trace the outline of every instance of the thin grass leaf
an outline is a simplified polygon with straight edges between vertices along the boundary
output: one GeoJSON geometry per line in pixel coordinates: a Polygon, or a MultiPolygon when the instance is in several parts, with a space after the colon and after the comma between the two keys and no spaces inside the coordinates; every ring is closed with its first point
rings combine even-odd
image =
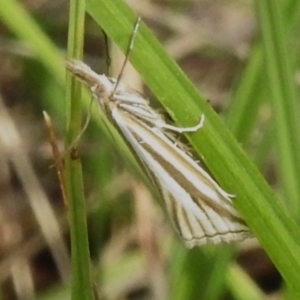
{"type": "MultiPolygon", "coordinates": [[[[236,88],[231,101],[231,105],[226,116],[226,123],[238,140],[245,146],[249,141],[250,135],[256,121],[260,103],[264,98],[266,89],[264,84],[262,75],[263,65],[263,54],[261,41],[257,40],[256,44],[252,49],[246,66],[239,77],[236,88]]],[[[296,0],[283,1],[285,9],[284,8],[284,14],[287,34],[289,38],[297,20],[300,12],[300,2],[296,0]]]]}
{"type": "MultiPolygon", "coordinates": [[[[294,241],[298,239],[297,228],[293,223],[288,221],[283,209],[282,220],[278,222],[281,214],[280,207],[270,191],[263,182],[257,171],[251,167],[235,143],[232,149],[232,154],[228,155],[229,150],[218,143],[227,142],[231,144],[233,140],[226,132],[222,133],[223,125],[218,121],[213,113],[207,108],[208,113],[207,118],[212,120],[207,133],[200,132],[197,136],[204,134],[202,142],[201,154],[203,152],[206,163],[222,184],[239,196],[236,200],[236,204],[258,236],[287,281],[294,286],[297,281],[297,270],[299,270],[299,263],[298,259],[299,247],[294,241]],[[225,161],[225,170],[219,167],[225,161]],[[271,223],[275,214],[273,226],[271,223]],[[217,140],[215,134],[220,135],[217,140]],[[288,258],[280,261],[282,257],[288,258]],[[225,177],[229,174],[228,181],[225,177]],[[216,151],[220,145],[220,151],[216,151]],[[210,135],[213,129],[214,134],[210,135]]],[[[185,103],[189,102],[194,92],[184,91],[184,87],[178,90],[176,86],[173,93],[173,86],[169,85],[168,76],[178,78],[175,82],[186,81],[185,77],[180,75],[179,69],[166,68],[167,62],[162,64],[157,55],[153,56],[147,44],[145,50],[140,46],[135,47],[133,54],[138,50],[137,54],[145,52],[150,66],[145,65],[144,79],[153,90],[157,90],[160,100],[164,100],[166,89],[174,98],[165,99],[170,111],[174,109],[174,117],[183,124],[195,124],[200,114],[198,105],[191,104],[191,108],[185,108],[185,103]],[[162,87],[153,87],[150,81],[155,82],[151,77],[156,77],[156,82],[161,81],[162,87]],[[181,91],[178,98],[181,105],[178,109],[172,107],[174,102],[176,107],[177,99],[176,93],[181,91]],[[197,110],[191,112],[195,106],[197,110]],[[173,75],[170,70],[176,71],[173,75]],[[188,118],[193,115],[193,120],[188,118]]],[[[123,7],[123,3],[118,1],[108,1],[104,3],[100,1],[89,1],[89,10],[94,12],[98,19],[104,17],[103,28],[108,31],[112,29],[110,36],[117,41],[119,37],[124,50],[126,46],[134,18],[132,13],[123,7]],[[124,18],[127,25],[127,31],[118,31],[123,25],[124,18]],[[113,5],[108,11],[106,5],[113,5]],[[103,15],[99,11],[104,7],[103,15]],[[122,22],[118,22],[118,18],[122,18],[122,22]]],[[[22,30],[22,38],[30,40],[31,25],[37,26],[33,23],[28,23],[30,28],[22,30]]],[[[17,4],[17,2],[1,0],[1,12],[5,12],[4,6],[8,4],[17,4]]],[[[46,63],[50,70],[57,68],[63,69],[62,64],[52,64],[53,68],[50,68],[50,61],[46,63]]],[[[46,58],[41,50],[39,56],[43,62],[46,58]]],[[[32,40],[33,45],[38,47],[40,40],[32,40]]],[[[144,65],[141,61],[139,69],[144,70],[144,65]]],[[[205,103],[201,102],[200,106],[205,108],[205,103]]],[[[12,22],[6,22],[13,28],[12,22]]],[[[169,82],[174,83],[173,78],[169,82]]],[[[20,22],[16,18],[15,22],[20,22]]],[[[60,79],[63,80],[63,74],[60,79]]],[[[296,290],[295,294],[298,299],[296,290]]]]}
{"type": "Polygon", "coordinates": [[[249,280],[249,276],[237,265],[233,265],[228,269],[227,280],[228,286],[230,287],[232,292],[235,299],[244,300],[254,299],[259,300],[268,299],[261,290],[257,287],[253,281],[249,280]]]}
{"type": "MultiPolygon", "coordinates": [[[[68,192],[70,229],[71,239],[71,269],[72,273],[71,280],[71,297],[73,300],[94,299],[92,287],[92,277],[90,267],[90,258],[86,217],[86,206],[84,194],[83,179],[80,157],[76,157],[78,144],[75,144],[66,156],[66,179],[68,192]]],[[[81,103],[81,85],[68,75],[67,78],[66,111],[67,119],[67,128],[65,146],[66,150],[76,140],[81,131],[82,106],[81,103]]],[[[69,30],[68,55],[79,58],[82,56],[84,30],[85,2],[80,0],[73,0],[70,4],[70,17],[69,30]]]]}
{"type": "MultiPolygon", "coordinates": [[[[195,149],[201,153],[201,157],[215,176],[223,185],[227,191],[234,192],[237,196],[234,200],[235,204],[278,268],[295,295],[300,296],[300,290],[298,284],[300,277],[299,273],[300,261],[298,253],[300,236],[297,230],[297,226],[271,190],[257,170],[244,153],[220,120],[205,101],[200,97],[195,89],[175,63],[171,61],[148,30],[142,25],[136,39],[135,46],[131,54],[131,61],[142,76],[147,84],[171,114],[171,115],[181,126],[195,124],[200,116],[200,109],[207,116],[207,121],[203,129],[189,137],[195,149]],[[283,255],[288,259],[282,260],[283,255]]],[[[112,1],[114,2],[87,0],[87,10],[101,26],[112,40],[113,40],[124,50],[127,44],[125,40],[129,37],[136,17],[122,1],[112,1]]]]}
{"type": "Polygon", "coordinates": [[[281,179],[285,200],[294,216],[299,219],[300,211],[299,205],[300,191],[300,180],[298,175],[300,167],[300,157],[299,153],[300,145],[299,131],[300,125],[299,121],[300,117],[299,112],[299,108],[293,76],[294,71],[292,67],[290,57],[291,55],[288,50],[288,44],[286,30],[282,15],[282,8],[279,2],[265,0],[263,1],[257,1],[257,6],[262,36],[266,77],[267,86],[270,100],[273,108],[278,157],[279,174],[281,179]]]}

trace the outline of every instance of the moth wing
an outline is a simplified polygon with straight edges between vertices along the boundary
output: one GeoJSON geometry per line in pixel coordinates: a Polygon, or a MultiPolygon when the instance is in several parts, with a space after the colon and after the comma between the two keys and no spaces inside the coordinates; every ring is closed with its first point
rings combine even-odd
{"type": "Polygon", "coordinates": [[[178,201],[178,192],[176,188],[171,190],[167,189],[163,189],[163,198],[166,204],[167,210],[173,225],[185,243],[187,247],[191,248],[209,243],[217,244],[222,243],[229,243],[235,241],[240,241],[251,236],[249,229],[241,219],[229,213],[225,215],[221,215],[210,206],[205,203],[202,199],[192,199],[191,195],[187,194],[183,197],[183,195],[180,197],[181,201],[178,201]],[[192,209],[188,206],[194,206],[192,209]],[[175,191],[177,195],[173,195],[175,191]]]}
{"type": "Polygon", "coordinates": [[[126,139],[142,163],[148,171],[159,190],[166,204],[167,210],[171,220],[175,228],[188,247],[210,243],[216,244],[224,242],[228,242],[242,240],[247,237],[251,236],[249,229],[233,206],[231,199],[232,196],[224,191],[219,186],[189,155],[184,153],[180,148],[176,147],[164,133],[141,122],[122,112],[117,110],[113,112],[113,117],[126,139]]]}

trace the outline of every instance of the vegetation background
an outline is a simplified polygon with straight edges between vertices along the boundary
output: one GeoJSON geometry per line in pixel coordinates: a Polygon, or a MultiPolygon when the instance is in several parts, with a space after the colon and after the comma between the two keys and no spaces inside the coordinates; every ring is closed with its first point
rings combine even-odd
{"type": "MultiPolygon", "coordinates": [[[[299,255],[299,198],[300,188],[298,171],[300,166],[299,146],[298,59],[299,1],[191,0],[147,1],[131,0],[126,2],[142,19],[203,96],[195,96],[185,77],[170,63],[149,32],[142,25],[131,55],[132,62],[147,84],[145,87],[132,70],[127,70],[121,81],[140,90],[161,110],[160,101],[175,121],[182,125],[195,123],[202,111],[207,117],[207,130],[191,141],[213,174],[225,189],[237,195],[236,205],[261,244],[255,238],[236,245],[208,246],[187,250],[175,234],[164,211],[162,202],[150,193],[146,181],[139,179],[139,173],[132,161],[99,121],[99,114],[93,114],[91,123],[81,139],[79,152],[82,159],[85,206],[70,205],[71,220],[76,220],[76,212],[84,225],[86,208],[91,265],[74,258],[74,252],[87,254],[83,226],[79,226],[80,235],[70,263],[70,231],[73,237],[78,225],[68,221],[68,209],[63,201],[55,169],[48,168],[53,162],[42,113],[46,110],[52,119],[61,149],[65,140],[66,121],[71,117],[65,102],[65,74],[62,58],[66,56],[68,38],[76,40],[69,29],[69,8],[77,1],[55,0],[0,0],[0,149],[1,153],[0,182],[0,251],[1,299],[67,299],[89,299],[94,296],[84,284],[93,283],[93,292],[102,299],[299,299],[300,260],[299,255]],[[233,140],[210,107],[217,112],[268,182],[281,201],[276,200],[256,171],[244,164],[243,158],[233,140]],[[83,268],[87,275],[77,276],[83,268]],[[71,263],[73,268],[71,285],[70,280],[71,263]],[[240,169],[249,174],[253,182],[240,169]]],[[[98,72],[117,76],[124,59],[115,45],[109,44],[111,64],[108,68],[106,45],[102,30],[124,50],[127,45],[135,16],[122,1],[87,0],[87,13],[84,31],[84,60],[98,72]]],[[[84,108],[90,98],[85,96],[84,108]]]]}

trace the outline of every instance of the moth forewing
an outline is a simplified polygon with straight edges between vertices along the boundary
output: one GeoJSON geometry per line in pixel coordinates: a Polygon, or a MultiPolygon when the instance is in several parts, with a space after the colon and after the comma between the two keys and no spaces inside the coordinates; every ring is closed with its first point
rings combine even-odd
{"type": "Polygon", "coordinates": [[[179,147],[175,146],[162,131],[136,120],[131,116],[115,110],[114,118],[120,127],[125,137],[129,142],[136,153],[150,171],[156,182],[166,203],[167,209],[175,227],[186,243],[190,247],[210,242],[215,243],[232,241],[242,239],[249,236],[249,230],[233,206],[230,198],[234,196],[223,191],[209,175],[188,155],[179,147]]]}
{"type": "Polygon", "coordinates": [[[109,114],[115,125],[147,171],[150,176],[155,183],[166,204],[168,213],[176,229],[188,247],[210,243],[230,242],[244,239],[250,235],[250,231],[231,202],[232,195],[225,192],[209,174],[204,170],[188,152],[185,146],[171,137],[170,132],[190,132],[195,131],[202,127],[204,120],[203,116],[197,126],[182,128],[167,124],[164,119],[158,112],[151,108],[148,101],[139,93],[119,83],[114,79],[97,74],[84,64],[75,60],[67,62],[67,68],[80,80],[89,86],[94,96],[99,102],[104,111],[109,114]]]}

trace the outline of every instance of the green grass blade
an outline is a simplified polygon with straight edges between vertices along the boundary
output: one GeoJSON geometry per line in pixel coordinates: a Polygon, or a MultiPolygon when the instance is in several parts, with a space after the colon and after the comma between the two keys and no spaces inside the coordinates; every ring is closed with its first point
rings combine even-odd
{"type": "Polygon", "coordinates": [[[264,295],[264,293],[255,285],[253,281],[249,280],[248,275],[245,274],[241,268],[238,265],[232,264],[228,270],[227,279],[228,286],[230,287],[231,291],[235,298],[235,299],[244,300],[253,300],[251,299],[259,300],[268,299],[268,297],[264,295]]]}
{"type": "Polygon", "coordinates": [[[300,163],[300,157],[299,153],[300,145],[299,131],[300,125],[299,121],[300,117],[299,112],[299,108],[293,76],[294,71],[291,65],[290,56],[288,49],[288,45],[287,36],[281,12],[282,8],[278,2],[265,0],[263,1],[257,1],[257,6],[262,36],[266,77],[266,85],[268,88],[269,98],[273,108],[278,157],[279,173],[282,184],[284,197],[286,203],[291,210],[294,216],[299,218],[300,181],[299,175],[300,163]]]}
{"type": "MultiPolygon", "coordinates": [[[[230,108],[226,116],[226,123],[238,140],[245,145],[248,143],[251,133],[257,118],[259,107],[266,93],[266,88],[264,84],[262,75],[263,69],[263,52],[261,40],[258,40],[256,44],[252,49],[249,59],[245,68],[239,77],[230,108]]],[[[289,37],[293,27],[297,21],[300,11],[300,1],[291,0],[289,1],[284,1],[285,7],[284,13],[288,36],[289,37]]]]}
{"type": "MultiPolygon", "coordinates": [[[[135,42],[135,45],[130,57],[133,64],[140,73],[147,84],[167,109],[171,116],[180,125],[192,125],[197,122],[201,113],[205,113],[206,121],[204,128],[198,132],[188,137],[211,171],[227,190],[236,194],[234,203],[264,247],[294,293],[300,297],[300,289],[298,283],[300,279],[300,268],[299,245],[300,237],[296,225],[286,210],[278,200],[256,168],[249,160],[227,129],[203,98],[199,96],[196,90],[179,68],[166,54],[146,27],[142,24],[135,42]]],[[[87,9],[92,16],[101,26],[112,40],[113,40],[125,51],[136,17],[122,1],[87,0],[87,9]]]]}
{"type": "Polygon", "coordinates": [[[260,45],[256,45],[253,49],[250,59],[241,75],[239,82],[233,97],[231,106],[226,115],[225,120],[227,125],[238,141],[245,145],[248,143],[255,123],[256,122],[258,113],[262,99],[261,86],[261,80],[262,78],[259,71],[262,59],[262,53],[260,45]]]}
{"type": "MultiPolygon", "coordinates": [[[[92,287],[92,279],[90,265],[90,258],[86,217],[86,206],[84,194],[83,180],[81,162],[77,156],[76,158],[78,145],[74,145],[70,151],[66,156],[66,173],[67,189],[69,204],[69,213],[71,244],[71,300],[81,300],[83,299],[90,300],[94,299],[92,287]]],[[[81,99],[81,84],[73,78],[69,73],[67,77],[66,111],[67,119],[67,127],[65,148],[68,149],[69,145],[73,143],[81,132],[81,120],[82,116],[81,99]]],[[[69,30],[68,53],[71,57],[81,58],[82,54],[83,44],[84,30],[85,2],[80,0],[72,0],[70,3],[70,15],[69,30]]]]}
{"type": "MultiPolygon", "coordinates": [[[[205,162],[215,176],[226,189],[236,194],[235,204],[241,212],[250,226],[258,237],[287,282],[292,288],[295,298],[299,298],[298,284],[299,280],[299,240],[298,228],[289,217],[285,210],[278,202],[261,176],[248,160],[232,137],[218,118],[212,111],[207,103],[200,98],[197,92],[182,73],[162,50],[146,28],[143,25],[139,32],[137,42],[131,55],[132,61],[143,77],[145,81],[164,105],[179,124],[192,125],[199,119],[200,111],[205,113],[207,121],[203,129],[196,134],[190,136],[195,147],[202,155],[205,162]]],[[[63,82],[64,78],[63,65],[58,52],[42,31],[36,31],[36,25],[33,20],[28,22],[10,19],[11,13],[17,11],[19,16],[23,18],[24,10],[20,10],[19,2],[12,0],[0,0],[0,14],[5,23],[19,36],[30,43],[38,53],[38,57],[57,79],[63,82]],[[47,40],[44,46],[43,39],[47,40]],[[22,28],[16,24],[22,24],[22,28]],[[6,5],[10,5],[9,10],[6,5]]],[[[112,39],[118,43],[123,50],[126,48],[135,18],[134,14],[128,9],[122,1],[90,1],[88,3],[88,9],[98,23],[102,26],[112,39]]]]}

